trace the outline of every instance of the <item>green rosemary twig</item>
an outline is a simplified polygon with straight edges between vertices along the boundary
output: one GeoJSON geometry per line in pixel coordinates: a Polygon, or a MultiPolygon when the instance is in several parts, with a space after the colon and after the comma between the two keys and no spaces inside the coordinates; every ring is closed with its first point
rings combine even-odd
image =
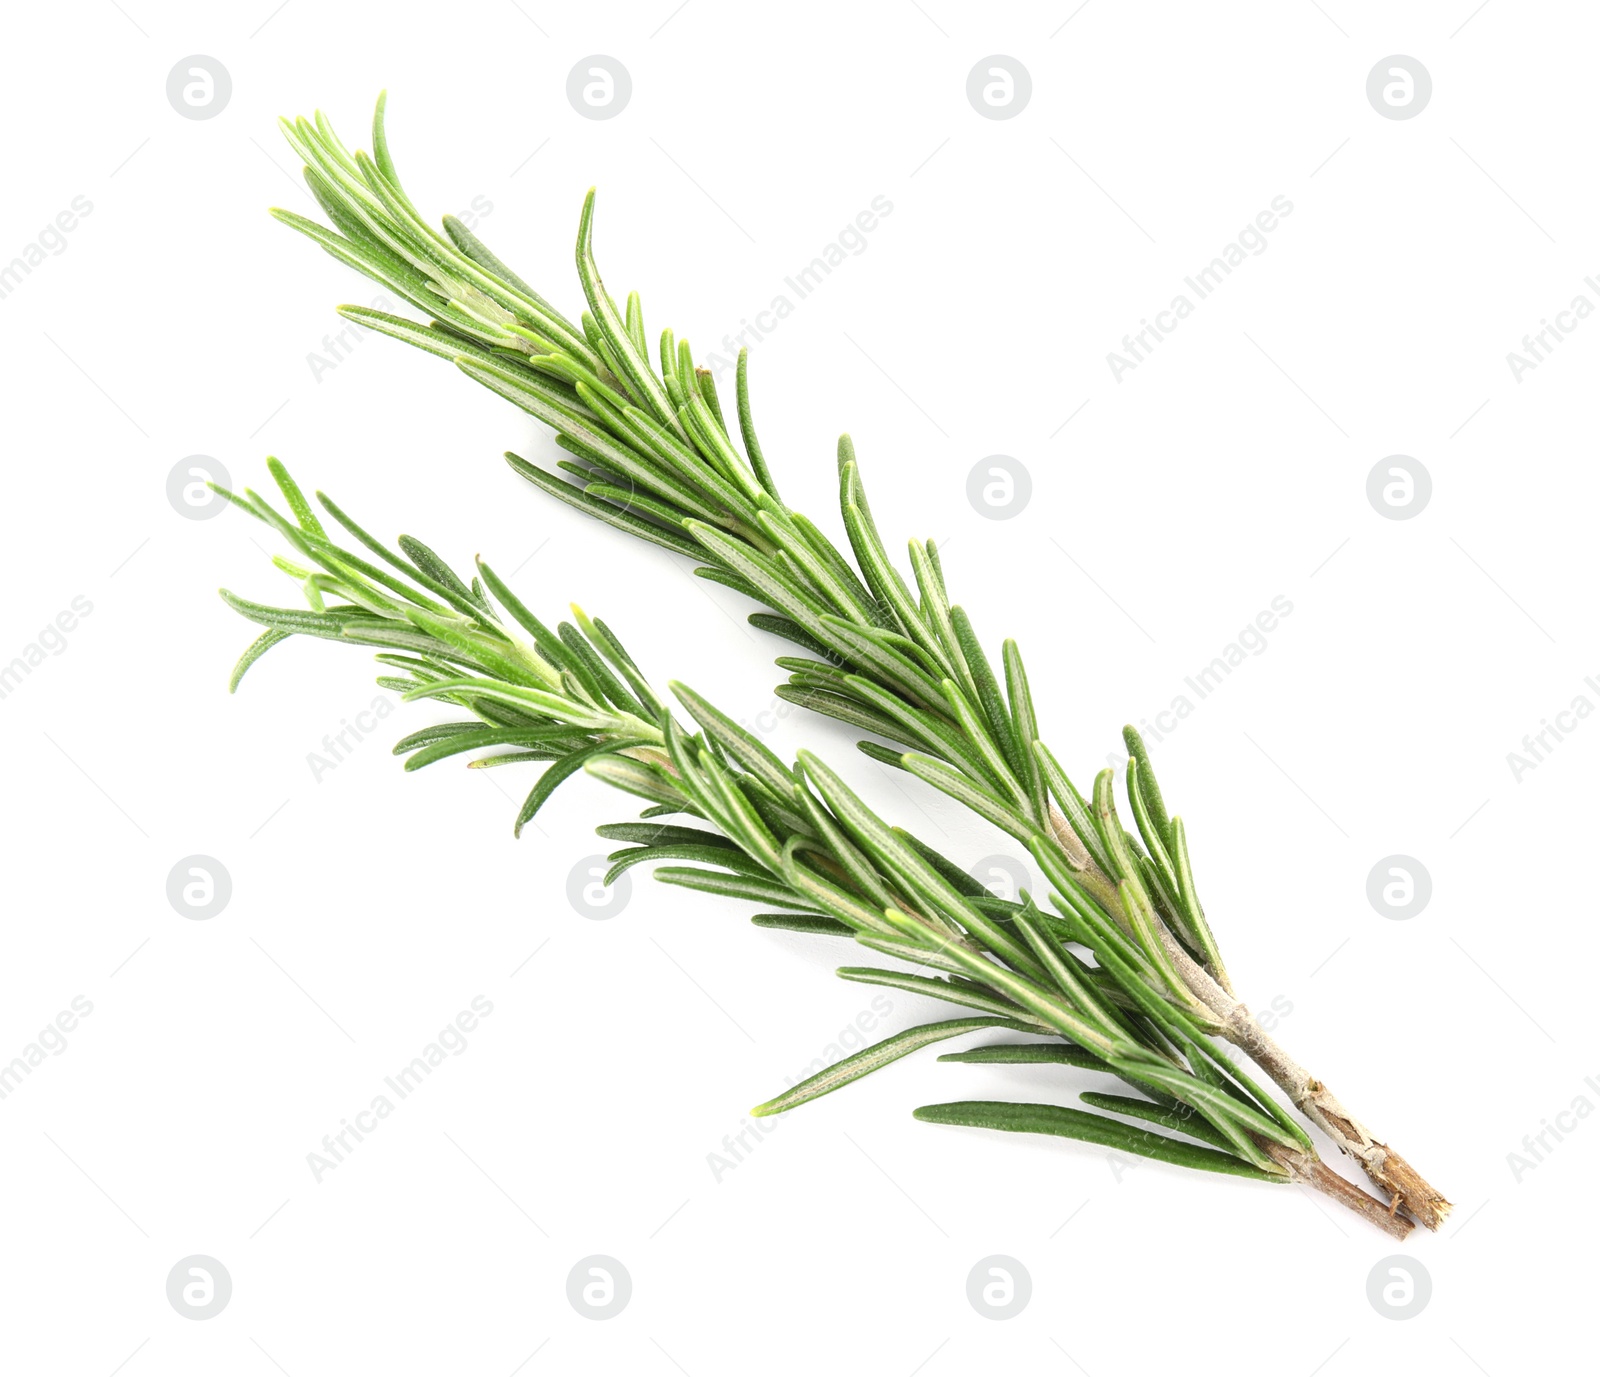
{"type": "MultiPolygon", "coordinates": [[[[698,730],[686,729],[606,625],[583,614],[550,630],[481,559],[469,583],[422,542],[405,536],[388,548],[322,493],[318,503],[359,549],[337,542],[281,464],[268,463],[290,512],[285,516],[253,490],[224,496],[277,531],[294,553],[273,562],[300,585],[307,608],[276,608],[222,593],[231,608],[265,628],[234,669],[232,688],[267,650],[293,634],[380,647],[381,684],[411,701],[446,702],[471,716],[421,728],[395,746],[408,770],[473,751],[477,768],[545,763],[517,817],[518,830],[579,769],[648,803],[643,820],[600,828],[602,835],[629,844],[613,855],[607,883],[635,864],[689,861],[655,869],[660,881],[780,908],[762,924],[843,937],[902,966],[848,966],[837,972],[846,979],[913,990],[977,1012],[905,1030],[797,1085],[753,1112],[780,1113],[829,1092],[930,1043],[994,1027],[1048,1040],[978,1049],[957,1059],[969,1061],[1041,1057],[1114,1075],[1144,1097],[1085,1095],[1100,1114],[1048,1104],[965,1102],[925,1106],[915,1113],[927,1121],[1072,1137],[1199,1170],[1314,1186],[1401,1238],[1410,1223],[1330,1171],[1293,1117],[1209,1042],[1215,1023],[1156,992],[1146,949],[1111,924],[1067,867],[1053,867],[1051,906],[995,900],[945,857],[876,816],[828,765],[806,752],[790,766],[690,688],[674,683],[671,692],[698,730]],[[670,813],[700,819],[709,829],[653,821],[670,813]]],[[[1094,840],[1107,845],[1104,818],[1094,840]]]]}

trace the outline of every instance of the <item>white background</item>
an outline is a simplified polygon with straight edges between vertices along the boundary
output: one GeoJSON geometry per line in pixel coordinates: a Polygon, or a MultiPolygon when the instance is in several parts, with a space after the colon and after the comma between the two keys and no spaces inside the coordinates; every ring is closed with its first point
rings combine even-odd
{"type": "MultiPolygon", "coordinates": [[[[16,1056],[77,995],[94,1011],[0,1106],[5,1370],[26,1373],[692,1373],[1070,1371],[1509,1372],[1568,1370],[1593,1348],[1588,1323],[1600,1126],[1588,1118],[1518,1181],[1506,1157],[1600,1078],[1594,1033],[1593,718],[1517,781],[1506,756],[1600,673],[1592,594],[1594,322],[1518,382],[1505,358],[1597,272],[1593,62],[1600,24],[1578,4],[1081,5],[719,4],[200,5],[133,1],[12,8],[1,263],[82,195],[94,209],[1,303],[8,453],[2,663],[81,595],[94,609],[1,704],[7,849],[0,1057],[16,1056]],[[365,654],[292,641],[227,696],[227,669],[252,634],[213,593],[292,599],[245,518],[187,521],[166,500],[168,471],[196,453],[256,486],[273,452],[383,535],[412,530],[459,564],[481,550],[550,619],[572,599],[611,621],[655,679],[686,678],[748,722],[772,708],[776,643],[742,627],[743,602],[527,489],[496,456],[554,454],[530,420],[437,362],[374,336],[319,378],[307,358],[373,288],[267,217],[270,203],[315,214],[274,118],[324,107],[354,147],[384,86],[399,169],[429,215],[492,204],[478,230],[520,273],[570,311],[580,302],[570,251],[583,190],[599,185],[598,251],[612,289],[641,288],[648,320],[714,349],[880,194],[893,214],[752,356],[757,414],[787,499],[832,530],[832,443],[848,427],[886,533],[948,538],[948,577],[989,643],[1022,639],[1052,744],[1082,782],[1279,594],[1294,612],[1155,752],[1168,799],[1188,820],[1202,892],[1244,997],[1289,1005],[1282,1040],[1459,1204],[1444,1232],[1403,1246],[1433,1278],[1429,1307],[1399,1323],[1368,1304],[1367,1274],[1400,1246],[1307,1193],[1113,1162],[1097,1148],[916,1124],[911,1108],[945,1098],[1072,1099],[1090,1076],[911,1061],[790,1116],[719,1180],[707,1157],[871,1005],[873,990],[830,978],[846,948],[750,928],[739,908],[635,879],[623,913],[593,922],[567,903],[567,875],[628,806],[581,778],[515,843],[517,780],[449,766],[405,777],[387,746],[430,714],[402,708],[320,781],[306,758],[375,696],[365,654]],[[469,1043],[320,1183],[306,1158],[479,994],[494,1004],[469,1043]],[[1116,381],[1105,356],[1281,194],[1294,211],[1145,364],[1116,381]],[[568,70],[597,52],[627,65],[634,95],[615,120],[581,120],[564,96],[568,70]],[[1368,70],[1390,53],[1424,63],[1434,95],[1414,120],[1380,119],[1364,94],[1368,70]],[[990,53],[1024,63],[1034,92],[1016,119],[982,120],[965,99],[967,72],[990,53]],[[995,453],[1027,466],[1034,496],[1012,521],[984,520],[965,500],[968,470],[995,453]],[[1368,470],[1394,453],[1422,461],[1434,495],[1416,520],[1386,521],[1366,500],[1368,470]],[[191,1253],[221,1260],[235,1288],[223,1313],[195,1323],[167,1304],[166,1274],[191,1253]],[[1367,903],[1367,872],[1394,852],[1422,861],[1434,893],[1418,918],[1391,922],[1367,903]],[[214,120],[180,119],[164,95],[168,71],[190,53],[225,64],[233,96],[214,120]],[[186,920],[166,900],[167,872],[196,852],[227,867],[232,902],[210,921],[186,920]],[[627,1266],[632,1303],[601,1324],[568,1305],[567,1272],[592,1253],[627,1266]],[[966,1274],[991,1253],[1028,1268],[1032,1304],[1004,1323],[968,1306],[966,1274]]],[[[854,752],[849,731],[789,715],[768,739],[822,750],[888,813],[969,864],[1005,846],[854,752]]],[[[943,1008],[893,993],[885,1032],[943,1008]]]]}

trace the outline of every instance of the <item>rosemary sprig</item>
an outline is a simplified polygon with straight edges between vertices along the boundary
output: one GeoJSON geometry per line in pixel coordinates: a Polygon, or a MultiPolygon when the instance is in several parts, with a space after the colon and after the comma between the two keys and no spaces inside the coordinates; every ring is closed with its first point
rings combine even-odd
{"type": "Polygon", "coordinates": [[[1065,868],[1053,878],[1072,898],[997,900],[930,847],[877,817],[830,767],[807,752],[790,766],[689,687],[673,682],[670,692],[696,729],[683,725],[605,624],[580,612],[551,631],[481,559],[469,583],[422,542],[406,536],[386,547],[320,492],[319,505],[366,553],[336,542],[281,463],[268,462],[289,514],[251,490],[225,497],[278,532],[295,556],[273,562],[299,583],[308,608],[272,607],[223,592],[231,608],[265,628],[234,669],[232,688],[270,647],[295,634],[379,647],[380,683],[411,701],[447,702],[470,717],[423,727],[396,745],[409,770],[473,751],[472,767],[545,764],[517,816],[518,831],[578,769],[648,803],[641,820],[598,829],[626,846],[612,855],[607,884],[635,864],[655,864],[658,881],[778,907],[762,924],[844,937],[900,966],[846,966],[837,972],[844,979],[911,989],[976,1012],[902,1031],[799,1084],[752,1112],[781,1113],[861,1078],[928,1044],[980,1030],[1002,1029],[1046,1040],[979,1049],[961,1060],[1047,1059],[1112,1075],[1144,1097],[1085,1094],[1100,1114],[1049,1104],[966,1102],[923,1106],[916,1117],[934,1122],[1055,1135],[1109,1146],[1174,1164],[1265,1181],[1310,1183],[1402,1238],[1411,1224],[1331,1172],[1294,1118],[1209,1041],[1214,1023],[1156,992],[1139,947],[1111,924],[1083,916],[1092,900],[1065,868]],[[699,819],[706,827],[656,822],[669,813],[699,819]]]}
{"type": "Polygon", "coordinates": [[[1450,1203],[1275,1042],[1236,996],[1197,892],[1184,825],[1167,808],[1139,733],[1127,726],[1126,794],[1136,834],[1119,819],[1111,770],[1082,795],[1042,739],[1026,670],[1015,641],[1005,642],[997,675],[963,609],[951,601],[935,542],[909,541],[910,582],[894,565],[881,539],[848,436],[838,448],[839,505],[850,557],[780,498],[751,417],[747,352],[741,352],[736,377],[737,444],[709,371],[696,366],[690,344],[665,330],[653,364],[637,292],[620,311],[603,284],[593,251],[594,192],[584,202],[575,257],[587,307],[576,325],[518,278],[452,216],[440,235],[423,222],[399,184],[383,130],[384,100],[380,97],[373,124],[374,156],[348,152],[322,114],[283,125],[334,231],[285,210],[273,213],[431,317],[427,324],[360,307],[340,307],[346,317],[442,357],[551,427],[570,457],[557,463],[573,482],[508,453],[512,468],[543,491],[628,533],[694,559],[697,573],[743,593],[767,608],[749,620],[808,652],[777,661],[790,675],[779,695],[895,743],[860,742],[866,754],[916,775],[1026,845],[1053,886],[1124,947],[1123,957],[1149,988],[1240,1047],[1397,1202],[1436,1229],[1450,1203]]]}

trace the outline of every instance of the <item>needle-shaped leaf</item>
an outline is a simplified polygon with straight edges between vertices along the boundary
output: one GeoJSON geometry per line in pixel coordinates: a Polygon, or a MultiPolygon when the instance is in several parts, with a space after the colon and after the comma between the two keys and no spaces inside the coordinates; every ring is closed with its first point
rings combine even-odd
{"type": "Polygon", "coordinates": [[[1179,1166],[1266,1181],[1281,1181],[1286,1177],[1262,1169],[1234,1155],[1145,1131],[1110,1118],[1055,1105],[984,1101],[963,1101],[922,1106],[914,1111],[914,1117],[924,1122],[1051,1135],[1087,1142],[1179,1166]]]}
{"type": "Polygon", "coordinates": [[[355,611],[318,613],[299,609],[275,608],[243,599],[225,589],[219,591],[222,598],[234,611],[254,622],[285,634],[302,634],[331,639],[343,639],[344,628],[357,617],[355,611]]]}
{"type": "Polygon", "coordinates": [[[1129,1033],[1126,1026],[1113,1018],[1090,983],[1075,965],[1070,955],[1046,929],[1039,912],[1030,899],[1013,917],[1013,924],[1024,936],[1056,987],[1075,1009],[1111,1038],[1129,1033]]]}
{"type": "Polygon", "coordinates": [[[1080,1099],[1094,1108],[1137,1118],[1186,1135],[1214,1148],[1231,1154],[1232,1149],[1228,1139],[1217,1131],[1194,1111],[1185,1107],[1176,1110],[1145,1100],[1090,1091],[1080,1093],[1080,1099]]]}
{"type": "MultiPolygon", "coordinates": [[[[885,872],[902,879],[916,894],[927,898],[938,911],[960,913],[964,920],[978,918],[977,926],[987,929],[988,925],[967,907],[961,894],[864,804],[857,794],[833,771],[810,752],[801,751],[798,758],[806,777],[844,828],[885,872]]],[[[1002,935],[999,946],[1012,945],[1002,935]]]]}
{"type": "Polygon", "coordinates": [[[893,611],[896,628],[935,655],[946,673],[951,672],[943,650],[934,634],[923,620],[901,576],[892,566],[875,530],[860,506],[852,501],[845,504],[842,509],[847,533],[865,579],[880,605],[893,611]]]}
{"type": "Polygon", "coordinates": [[[932,630],[924,622],[905,582],[888,557],[886,548],[879,534],[866,493],[852,439],[847,435],[840,435],[838,443],[839,505],[861,572],[886,608],[892,610],[907,634],[919,639],[932,630]]]}
{"type": "Polygon", "coordinates": [[[1173,845],[1173,860],[1177,870],[1181,899],[1192,928],[1204,954],[1209,971],[1231,995],[1233,990],[1216,941],[1213,935],[1196,890],[1190,859],[1185,827],[1180,817],[1175,816],[1169,821],[1173,845]]]}
{"type": "Polygon", "coordinates": [[[823,657],[831,657],[835,654],[797,623],[787,617],[770,613],[751,613],[747,618],[749,624],[789,641],[823,657]]]}
{"type": "MultiPolygon", "coordinates": [[[[393,745],[392,754],[399,756],[423,746],[455,736],[482,730],[484,723],[474,720],[432,724],[409,734],[393,745]]],[[[403,657],[375,657],[387,662],[403,657]]]]}
{"type": "Polygon", "coordinates": [[[830,562],[820,555],[800,529],[781,512],[763,509],[758,518],[759,529],[778,550],[777,564],[815,597],[825,602],[846,620],[859,625],[871,625],[874,606],[870,595],[863,595],[849,580],[842,578],[830,562]]]}
{"type": "Polygon", "coordinates": [[[1266,1169],[1272,1161],[1254,1140],[1259,1137],[1298,1149],[1298,1141],[1278,1123],[1246,1105],[1222,1089],[1210,1085],[1169,1066],[1154,1063],[1133,1067],[1118,1063],[1118,1069],[1152,1083],[1184,1104],[1197,1110],[1229,1140],[1234,1151],[1266,1169]]]}
{"type": "Polygon", "coordinates": [[[969,898],[990,898],[990,890],[979,880],[946,857],[904,829],[896,826],[893,830],[898,838],[911,848],[960,894],[969,898]]]}
{"type": "Polygon", "coordinates": [[[900,691],[922,708],[938,709],[944,707],[944,696],[937,681],[910,657],[888,640],[887,633],[876,633],[867,628],[855,625],[824,612],[819,618],[823,628],[814,634],[884,684],[900,691]]]}
{"type": "Polygon", "coordinates": [[[486,562],[479,558],[476,562],[480,577],[490,593],[515,622],[534,637],[534,646],[547,667],[543,672],[534,657],[528,657],[529,666],[536,671],[547,685],[552,688],[558,686],[560,671],[570,669],[573,661],[558,636],[530,611],[486,562]]]}
{"type": "Polygon", "coordinates": [[[692,803],[686,803],[682,792],[674,786],[669,775],[658,767],[627,757],[616,755],[602,755],[588,759],[583,766],[586,773],[617,789],[669,807],[671,811],[694,811],[692,803]]]}
{"type": "Polygon", "coordinates": [[[1155,888],[1170,909],[1177,910],[1180,896],[1177,874],[1168,849],[1170,827],[1159,822],[1151,811],[1149,796],[1146,791],[1144,773],[1136,758],[1130,756],[1126,769],[1125,786],[1140,836],[1144,841],[1150,863],[1146,869],[1154,873],[1156,881],[1155,888]]]}
{"type": "Polygon", "coordinates": [[[228,687],[230,693],[235,692],[240,682],[250,667],[270,649],[281,641],[289,638],[293,633],[287,630],[273,628],[265,631],[247,648],[236,663],[230,675],[228,687]]]}
{"type": "Polygon", "coordinates": [[[648,845],[664,845],[683,844],[719,847],[737,851],[737,847],[723,835],[701,829],[669,824],[636,822],[609,824],[596,827],[596,834],[605,839],[648,845]]]}
{"type": "Polygon", "coordinates": [[[641,356],[647,355],[648,347],[643,319],[641,300],[638,291],[630,291],[626,299],[625,322],[626,332],[641,356]]]}
{"type": "Polygon", "coordinates": [[[996,743],[993,731],[954,681],[946,678],[940,686],[946,702],[963,736],[977,752],[982,763],[982,773],[986,784],[1005,800],[1007,809],[1026,819],[1027,797],[1019,778],[996,743]]]}
{"type": "Polygon", "coordinates": [[[589,495],[582,490],[509,452],[505,457],[515,472],[541,490],[567,504],[616,528],[679,554],[695,559],[701,553],[694,541],[654,522],[633,514],[625,508],[589,495]]]}
{"type": "MultiPolygon", "coordinates": [[[[581,677],[590,691],[623,712],[644,719],[659,718],[659,704],[647,708],[633,696],[607,665],[589,640],[573,624],[562,622],[557,629],[559,637],[572,658],[571,670],[581,677]]],[[[584,615],[575,605],[572,610],[582,620],[584,615]]]]}
{"type": "Polygon", "coordinates": [[[722,866],[735,873],[756,878],[764,878],[766,873],[760,865],[738,849],[722,846],[711,846],[677,843],[667,843],[634,847],[612,853],[607,858],[612,864],[603,883],[609,886],[621,874],[639,864],[671,860],[690,860],[705,865],[722,866]]]}
{"type": "Polygon", "coordinates": [[[736,376],[736,398],[741,434],[751,466],[763,489],[775,499],[779,499],[779,494],[755,431],[748,387],[748,348],[742,348],[738,356],[736,376]]]}
{"type": "Polygon", "coordinates": [[[421,746],[406,760],[404,768],[411,771],[467,751],[494,746],[556,747],[565,749],[559,753],[580,749],[585,743],[585,738],[567,727],[545,728],[499,728],[483,727],[478,730],[458,733],[421,746]]]}
{"type": "MultiPolygon", "coordinates": [[[[803,682],[797,674],[791,680],[816,687],[824,687],[855,699],[898,725],[894,738],[916,745],[980,778],[987,778],[981,756],[948,717],[911,706],[899,695],[860,675],[846,673],[826,665],[811,665],[803,682]]],[[[777,663],[793,669],[795,661],[782,659],[777,663]]]]}
{"type": "Polygon", "coordinates": [[[679,429],[676,413],[663,387],[651,370],[643,350],[635,344],[603,285],[593,251],[593,228],[595,192],[591,187],[585,198],[578,231],[577,262],[579,277],[592,313],[615,360],[635,394],[646,402],[659,420],[679,429]]]}
{"type": "Polygon", "coordinates": [[[1156,833],[1163,841],[1170,845],[1170,821],[1160,787],[1157,781],[1147,748],[1141,734],[1130,724],[1123,727],[1123,736],[1130,758],[1137,763],[1142,794],[1156,833]]]}
{"type": "MultiPolygon", "coordinates": [[[[1023,966],[1028,974],[1017,974],[1011,969],[976,953],[961,943],[935,937],[928,945],[964,966],[970,978],[990,987],[1025,1010],[1032,1020],[1107,1056],[1117,1049],[1120,1038],[1105,1035],[1062,998],[1037,981],[1038,967],[1031,957],[1019,949],[1005,952],[1005,959],[1014,965],[1023,966]]],[[[928,940],[905,915],[886,910],[885,917],[904,934],[915,939],[928,940]]],[[[984,940],[993,947],[991,926],[984,934],[984,940]]],[[[1015,944],[1006,939],[1005,946],[1014,948],[1015,944]]]]}
{"type": "Polygon", "coordinates": [[[847,838],[828,811],[820,804],[811,790],[806,788],[794,788],[793,793],[797,795],[820,842],[817,849],[828,854],[849,878],[855,890],[881,909],[895,902],[869,858],[847,838]]]}
{"type": "MultiPolygon", "coordinates": [[[[442,222],[447,234],[457,249],[491,276],[497,278],[515,288],[518,293],[543,307],[547,317],[560,323],[571,336],[577,334],[576,328],[542,296],[501,261],[460,219],[453,215],[444,215],[442,222]]],[[[390,178],[399,191],[399,185],[390,174],[390,178]]],[[[375,158],[379,151],[374,147],[375,158]]]]}
{"type": "Polygon", "coordinates": [[[1041,740],[1033,741],[1034,753],[1049,792],[1063,813],[1070,828],[1087,855],[1107,875],[1112,873],[1111,861],[1087,806],[1053,755],[1041,740]]]}
{"type": "Polygon", "coordinates": [[[1008,702],[1021,755],[1021,778],[1025,784],[1035,820],[1042,824],[1047,817],[1048,803],[1046,784],[1033,745],[1039,738],[1038,724],[1030,687],[1019,648],[1014,640],[1006,639],[1002,648],[1008,702]]]}
{"type": "Polygon", "coordinates": [[[300,526],[318,536],[325,536],[325,531],[310,505],[284,465],[276,457],[268,457],[267,462],[268,468],[283,494],[300,526]]]}
{"type": "Polygon", "coordinates": [[[899,939],[863,933],[856,936],[858,943],[875,952],[905,961],[920,972],[924,970],[937,970],[959,977],[957,983],[968,982],[965,968],[941,952],[899,939]]]}
{"type": "Polygon", "coordinates": [[[789,685],[779,685],[774,688],[775,695],[783,700],[844,722],[861,730],[869,731],[908,746],[917,744],[905,740],[907,729],[881,714],[863,706],[855,700],[838,693],[789,685]]]}
{"type": "Polygon", "coordinates": [[[841,884],[802,862],[793,844],[787,844],[780,860],[780,869],[784,880],[801,900],[795,907],[813,907],[847,925],[853,932],[886,933],[890,930],[877,909],[841,884]]]}
{"type": "MultiPolygon", "coordinates": [[[[557,695],[488,678],[467,678],[463,677],[428,685],[409,694],[408,701],[439,697],[481,697],[518,707],[581,727],[597,730],[614,730],[622,725],[616,715],[599,711],[557,695]]],[[[647,724],[634,723],[641,728],[647,724]]]]}
{"type": "Polygon", "coordinates": [[[514,836],[520,836],[523,827],[536,815],[563,781],[584,767],[587,761],[597,756],[609,753],[616,748],[610,743],[601,743],[563,756],[545,770],[529,793],[517,815],[514,826],[514,836]]]}
{"type": "Polygon", "coordinates": [[[1037,829],[986,789],[972,782],[969,777],[941,761],[915,754],[908,754],[903,759],[904,768],[1019,840],[1027,843],[1037,833],[1037,829]]]}
{"type": "Polygon", "coordinates": [[[770,929],[791,931],[808,935],[841,937],[848,938],[855,936],[856,930],[834,918],[822,915],[795,913],[768,913],[752,915],[751,921],[754,926],[770,929]]]}
{"type": "Polygon", "coordinates": [[[476,340],[471,340],[454,331],[443,328],[435,322],[426,325],[373,308],[344,305],[338,308],[339,314],[362,328],[374,330],[441,358],[453,360],[462,356],[492,360],[493,353],[476,340]]]}
{"type": "Polygon", "coordinates": [[[713,736],[747,769],[782,795],[792,793],[796,783],[795,775],[764,745],[748,732],[741,728],[702,696],[678,681],[670,681],[669,688],[704,731],[713,736]]]}
{"type": "Polygon", "coordinates": [[[1047,1042],[989,1044],[961,1052],[943,1054],[938,1058],[942,1062],[1013,1065],[1061,1065],[1113,1075],[1147,1095],[1160,1098],[1162,1106],[1180,1114],[1195,1115],[1195,1111],[1164,1095],[1154,1086],[1118,1071],[1101,1058],[1071,1043],[1053,1041],[1047,1042]]]}
{"type": "Polygon", "coordinates": [[[1035,1042],[990,1044],[940,1056],[938,1061],[978,1064],[1027,1065],[1063,1065],[1092,1070],[1110,1072],[1109,1066],[1100,1058],[1080,1047],[1064,1042],[1035,1042]]]}
{"type": "Polygon", "coordinates": [[[774,562],[721,531],[692,519],[684,524],[690,533],[721,566],[737,574],[756,590],[761,600],[804,628],[836,654],[846,654],[837,635],[831,632],[823,620],[828,614],[827,606],[812,593],[798,586],[774,562]]]}
{"type": "Polygon", "coordinates": [[[985,992],[974,986],[958,984],[949,980],[878,968],[858,967],[841,967],[835,972],[841,979],[858,983],[881,985],[982,1010],[1003,1019],[1038,1027],[1037,1021],[1024,1009],[994,994],[985,992]]]}
{"type": "Polygon", "coordinates": [[[836,1090],[930,1044],[996,1025],[998,1020],[990,1018],[970,1018],[924,1024],[898,1033],[842,1060],[797,1084],[784,1093],[753,1108],[749,1113],[759,1117],[782,1113],[836,1090]]]}
{"type": "Polygon", "coordinates": [[[663,867],[653,872],[653,877],[659,882],[725,897],[771,905],[796,906],[796,893],[786,885],[753,877],[740,877],[689,867],[663,867]]]}
{"type": "MultiPolygon", "coordinates": [[[[402,257],[375,243],[369,244],[341,235],[294,212],[275,208],[271,213],[278,220],[319,244],[332,256],[394,292],[425,314],[448,313],[443,302],[429,287],[427,279],[402,257]]],[[[503,337],[503,330],[478,328],[476,332],[485,342],[492,343],[503,337]]]]}
{"type": "Polygon", "coordinates": [[[952,625],[963,659],[967,665],[977,690],[979,704],[988,728],[990,739],[995,743],[1009,768],[1008,780],[1023,781],[1027,779],[1027,768],[1015,724],[1003,698],[993,670],[964,609],[957,605],[950,610],[952,625]]]}

